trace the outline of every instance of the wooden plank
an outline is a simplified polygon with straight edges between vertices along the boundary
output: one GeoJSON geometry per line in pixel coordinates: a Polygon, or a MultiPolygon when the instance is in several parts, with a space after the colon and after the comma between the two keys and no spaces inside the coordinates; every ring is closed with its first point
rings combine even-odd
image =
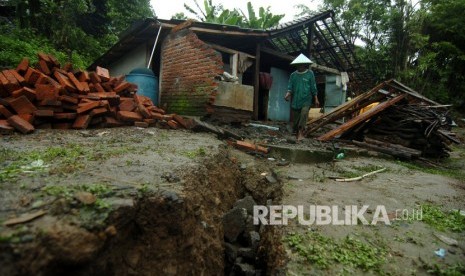
{"type": "Polygon", "coordinates": [[[352,128],[360,123],[365,121],[371,118],[391,106],[405,98],[406,94],[402,94],[385,102],[384,102],[364,113],[352,119],[340,126],[321,136],[317,138],[317,140],[324,141],[328,141],[336,136],[341,134],[352,128]]]}
{"type": "MultiPolygon", "coordinates": [[[[381,83],[369,91],[361,94],[352,100],[344,103],[336,108],[331,112],[320,117],[316,118],[312,120],[307,123],[308,128],[305,132],[305,136],[306,135],[320,128],[325,125],[333,122],[347,115],[347,113],[345,112],[358,105],[363,101],[370,98],[372,96],[377,93],[377,91],[383,88],[389,81],[383,83],[381,83]]],[[[362,108],[362,106],[359,107],[362,108]]]]}

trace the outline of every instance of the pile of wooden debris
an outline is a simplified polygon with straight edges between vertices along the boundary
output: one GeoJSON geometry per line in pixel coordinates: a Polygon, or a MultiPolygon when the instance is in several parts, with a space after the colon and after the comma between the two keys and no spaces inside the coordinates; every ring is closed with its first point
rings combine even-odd
{"type": "Polygon", "coordinates": [[[447,106],[441,105],[421,95],[417,92],[395,80],[390,80],[380,84],[371,90],[340,106],[336,109],[322,117],[314,119],[308,123],[307,135],[328,124],[344,118],[349,118],[349,120],[316,139],[323,141],[327,141],[336,137],[350,141],[358,146],[388,154],[405,159],[414,159],[425,157],[443,158],[448,157],[451,150],[449,146],[452,143],[461,143],[450,131],[447,106]]]}

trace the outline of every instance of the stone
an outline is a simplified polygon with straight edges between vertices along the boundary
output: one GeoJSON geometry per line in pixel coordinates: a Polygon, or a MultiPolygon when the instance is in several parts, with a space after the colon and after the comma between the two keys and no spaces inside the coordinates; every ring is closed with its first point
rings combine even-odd
{"type": "Polygon", "coordinates": [[[223,222],[224,236],[228,242],[235,242],[240,234],[244,232],[246,224],[245,223],[247,216],[247,211],[242,208],[233,208],[228,212],[223,215],[223,222]]]}
{"type": "Polygon", "coordinates": [[[91,193],[83,191],[82,191],[75,193],[75,198],[85,205],[89,205],[93,204],[97,200],[96,196],[91,193]]]}
{"type": "Polygon", "coordinates": [[[254,276],[256,275],[256,271],[254,267],[252,265],[244,263],[236,263],[234,267],[234,275],[247,276],[254,276]]]}
{"type": "Polygon", "coordinates": [[[180,200],[180,199],[177,193],[176,193],[172,191],[166,191],[166,190],[161,193],[161,194],[164,198],[170,201],[177,202],[180,200]]]}
{"type": "Polygon", "coordinates": [[[251,248],[245,247],[247,248],[239,248],[237,251],[237,255],[248,261],[253,262],[255,262],[256,256],[256,252],[251,248]]]}
{"type": "Polygon", "coordinates": [[[225,255],[225,261],[232,264],[233,263],[234,263],[236,259],[238,254],[237,253],[237,248],[233,245],[229,243],[225,242],[224,245],[225,251],[224,249],[225,255]]]}
{"type": "Polygon", "coordinates": [[[271,175],[268,175],[265,177],[266,179],[270,184],[274,184],[278,182],[276,178],[271,175]]]}
{"type": "Polygon", "coordinates": [[[256,204],[252,196],[249,195],[239,200],[234,203],[234,208],[245,208],[248,214],[253,214],[253,209],[256,204]]]}
{"type": "Polygon", "coordinates": [[[250,231],[248,234],[248,239],[249,245],[253,248],[251,249],[257,250],[259,246],[261,238],[259,233],[256,231],[250,231]]]}

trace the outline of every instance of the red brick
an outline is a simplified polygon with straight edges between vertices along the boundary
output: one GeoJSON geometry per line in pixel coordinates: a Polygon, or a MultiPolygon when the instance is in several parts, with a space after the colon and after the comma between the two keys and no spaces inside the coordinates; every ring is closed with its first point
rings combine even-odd
{"type": "Polygon", "coordinates": [[[138,111],[139,111],[144,118],[148,119],[152,118],[152,116],[151,114],[143,104],[143,98],[139,97],[138,95],[134,95],[134,102],[136,103],[138,111]]]}
{"type": "Polygon", "coordinates": [[[86,83],[90,81],[90,79],[89,75],[87,71],[82,71],[78,72],[78,80],[81,82],[86,82],[86,83]]]}
{"type": "Polygon", "coordinates": [[[127,89],[131,86],[131,83],[129,83],[124,81],[116,87],[114,88],[116,89],[114,89],[116,93],[120,93],[127,89]]]}
{"type": "Polygon", "coordinates": [[[66,102],[62,103],[62,108],[65,110],[76,112],[79,107],[77,104],[65,103],[66,102]]]}
{"type": "Polygon", "coordinates": [[[186,119],[181,116],[177,115],[174,115],[173,118],[177,123],[183,127],[183,128],[188,129],[190,128],[190,125],[186,119]]]}
{"type": "Polygon", "coordinates": [[[90,92],[89,84],[86,82],[81,82],[82,88],[83,86],[83,91],[87,93],[90,92]]]}
{"type": "Polygon", "coordinates": [[[136,107],[136,105],[132,99],[123,98],[120,103],[119,105],[119,109],[122,111],[134,111],[136,107]]]}
{"type": "Polygon", "coordinates": [[[29,59],[27,58],[23,58],[21,62],[18,65],[16,69],[17,72],[23,75],[25,74],[29,66],[29,59]]]}
{"type": "Polygon", "coordinates": [[[101,85],[105,91],[113,91],[113,86],[108,82],[103,82],[105,83],[101,83],[101,85]]]}
{"type": "Polygon", "coordinates": [[[173,120],[169,120],[167,123],[170,127],[170,128],[174,129],[178,129],[179,127],[178,123],[177,122],[173,120]]]}
{"type": "Polygon", "coordinates": [[[88,126],[91,120],[91,116],[87,114],[88,115],[78,115],[75,121],[72,126],[75,129],[86,129],[88,126]]]}
{"type": "Polygon", "coordinates": [[[12,97],[17,98],[21,96],[26,96],[31,102],[35,100],[36,98],[36,91],[31,89],[27,87],[24,87],[12,92],[12,97]]]}
{"type": "Polygon", "coordinates": [[[159,113],[163,115],[165,114],[165,111],[162,109],[155,106],[152,106],[148,107],[149,110],[154,112],[159,113]]]}
{"type": "Polygon", "coordinates": [[[100,77],[94,72],[90,72],[89,75],[90,80],[93,84],[100,83],[102,81],[100,77]]]}
{"type": "Polygon", "coordinates": [[[122,120],[123,121],[132,122],[139,121],[143,121],[143,117],[139,113],[126,111],[119,111],[117,114],[118,119],[122,120]]]}
{"type": "Polygon", "coordinates": [[[37,110],[34,112],[34,116],[37,117],[53,117],[54,115],[54,111],[49,109],[44,109],[46,110],[37,110]]]}
{"type": "Polygon", "coordinates": [[[99,92],[106,92],[104,88],[102,87],[100,83],[94,83],[94,86],[98,93],[99,92]]]}
{"type": "Polygon", "coordinates": [[[7,119],[7,122],[17,130],[24,134],[32,133],[34,130],[34,129],[33,125],[28,122],[17,115],[14,115],[7,119]]]}
{"type": "MultiPolygon", "coordinates": [[[[10,93],[21,88],[20,84],[14,76],[9,70],[5,70],[3,71],[2,72],[4,77],[6,78],[7,82],[8,83],[4,84],[3,85],[10,93]]],[[[3,84],[3,79],[2,82],[3,84]]]]}
{"type": "Polygon", "coordinates": [[[159,120],[164,120],[164,115],[159,113],[153,112],[151,110],[152,118],[159,120]]]}
{"type": "Polygon", "coordinates": [[[62,102],[58,100],[49,99],[45,99],[43,100],[38,102],[38,106],[47,106],[60,107],[62,106],[62,102]]]}
{"type": "Polygon", "coordinates": [[[53,118],[59,120],[72,120],[76,119],[77,115],[76,113],[54,113],[53,118]]]}
{"type": "Polygon", "coordinates": [[[104,107],[99,107],[101,108],[96,108],[91,111],[90,114],[92,117],[95,116],[103,115],[108,113],[108,109],[104,107]]]}
{"type": "Polygon", "coordinates": [[[37,106],[38,110],[51,110],[56,113],[60,113],[64,112],[64,108],[61,106],[39,106],[41,105],[37,106]]]}
{"type": "Polygon", "coordinates": [[[14,132],[14,128],[6,121],[8,120],[0,120],[0,134],[8,134],[14,132]]]}
{"type": "Polygon", "coordinates": [[[142,122],[136,121],[134,124],[134,126],[143,128],[147,128],[149,127],[149,123],[148,123],[144,121],[142,122]]]}
{"type": "Polygon", "coordinates": [[[242,141],[236,141],[234,144],[237,148],[242,149],[248,151],[256,151],[264,153],[268,153],[268,148],[267,148],[253,144],[248,142],[242,141]]]}
{"type": "Polygon", "coordinates": [[[25,85],[26,83],[25,79],[20,74],[19,75],[17,71],[13,70],[12,70],[7,71],[12,75],[13,75],[16,80],[17,80],[20,85],[25,85]]]}
{"type": "Polygon", "coordinates": [[[50,56],[42,52],[39,52],[37,55],[40,61],[41,60],[42,60],[49,64],[53,64],[52,59],[51,61],[50,56]]]}
{"type": "Polygon", "coordinates": [[[37,85],[36,86],[36,96],[37,100],[41,101],[44,100],[58,100],[58,97],[59,91],[54,85],[46,84],[39,84],[37,85]]]}
{"type": "Polygon", "coordinates": [[[0,114],[4,116],[2,117],[8,118],[14,115],[5,107],[6,106],[0,105],[0,114]]]}
{"type": "Polygon", "coordinates": [[[167,121],[173,120],[173,114],[169,114],[167,115],[163,115],[163,119],[167,121]]]}
{"type": "Polygon", "coordinates": [[[35,118],[33,114],[18,114],[18,116],[22,118],[24,120],[30,123],[30,124],[34,124],[33,123],[35,119],[35,118]]]}
{"type": "Polygon", "coordinates": [[[10,95],[10,94],[6,88],[5,88],[1,82],[0,83],[0,98],[5,97],[9,97],[10,95]]]}
{"type": "Polygon", "coordinates": [[[150,125],[154,125],[157,121],[158,120],[151,118],[153,119],[144,119],[144,123],[145,122],[150,125]]]}
{"type": "Polygon", "coordinates": [[[105,127],[117,127],[124,126],[125,124],[119,121],[112,117],[108,117],[108,116],[104,118],[104,123],[105,127]]]}
{"type": "Polygon", "coordinates": [[[11,107],[15,110],[17,114],[32,114],[37,108],[29,101],[27,97],[23,96],[22,96],[10,101],[10,103],[11,107]]]}
{"type": "Polygon", "coordinates": [[[73,66],[72,63],[68,62],[63,66],[63,70],[67,72],[69,72],[73,70],[73,66]]]}
{"type": "Polygon", "coordinates": [[[50,75],[51,73],[50,69],[47,64],[47,62],[43,60],[39,60],[38,67],[39,67],[38,69],[43,73],[47,75],[50,75]]]}
{"type": "Polygon", "coordinates": [[[29,67],[27,70],[25,77],[26,83],[27,81],[30,85],[34,85],[37,81],[41,75],[42,74],[38,71],[34,69],[29,67]]]}
{"type": "Polygon", "coordinates": [[[110,78],[108,69],[97,66],[96,69],[96,74],[100,77],[102,81],[108,81],[110,78]]]}
{"type": "Polygon", "coordinates": [[[60,64],[58,60],[52,55],[47,55],[49,59],[53,66],[58,67],[60,67],[60,64]]]}
{"type": "Polygon", "coordinates": [[[59,95],[59,100],[62,100],[60,101],[65,102],[73,104],[77,104],[79,103],[79,99],[68,95],[61,95],[60,97],[59,95]]]}
{"type": "Polygon", "coordinates": [[[80,114],[88,111],[98,107],[100,106],[100,102],[98,101],[92,101],[94,102],[89,102],[82,105],[79,105],[78,110],[77,108],[77,113],[80,114]]]}
{"type": "Polygon", "coordinates": [[[76,87],[74,87],[67,77],[63,75],[57,71],[55,71],[54,75],[55,77],[62,86],[68,91],[73,93],[78,91],[77,90],[76,87]]]}
{"type": "Polygon", "coordinates": [[[68,74],[67,74],[69,79],[74,85],[78,91],[83,92],[84,92],[84,88],[81,83],[74,75],[72,72],[68,72],[68,74]]]}

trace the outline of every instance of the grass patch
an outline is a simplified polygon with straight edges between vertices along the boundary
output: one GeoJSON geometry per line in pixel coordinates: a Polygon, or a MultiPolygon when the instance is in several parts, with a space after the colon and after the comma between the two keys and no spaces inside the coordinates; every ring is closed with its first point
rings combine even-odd
{"type": "Polygon", "coordinates": [[[452,265],[445,267],[445,268],[438,264],[426,264],[425,262],[424,267],[426,269],[429,274],[439,276],[458,276],[465,275],[465,268],[464,264],[458,264],[452,265]]]}
{"type": "Polygon", "coordinates": [[[451,211],[447,212],[441,211],[441,207],[427,204],[423,204],[425,205],[421,205],[423,214],[422,221],[436,229],[440,231],[447,231],[447,230],[455,232],[461,232],[465,231],[465,216],[461,215],[459,211],[451,211]]]}
{"type": "Polygon", "coordinates": [[[206,152],[204,148],[201,147],[197,149],[192,151],[187,151],[183,152],[183,155],[189,158],[193,159],[200,156],[205,156],[206,154],[206,152]]]}
{"type": "Polygon", "coordinates": [[[385,245],[374,245],[374,243],[369,244],[349,236],[340,240],[336,240],[322,235],[316,232],[308,232],[304,234],[293,233],[289,234],[285,237],[285,242],[298,254],[303,257],[312,264],[322,269],[327,269],[338,263],[343,265],[361,269],[365,271],[371,270],[379,272],[382,266],[386,261],[387,250],[385,245]]]}

